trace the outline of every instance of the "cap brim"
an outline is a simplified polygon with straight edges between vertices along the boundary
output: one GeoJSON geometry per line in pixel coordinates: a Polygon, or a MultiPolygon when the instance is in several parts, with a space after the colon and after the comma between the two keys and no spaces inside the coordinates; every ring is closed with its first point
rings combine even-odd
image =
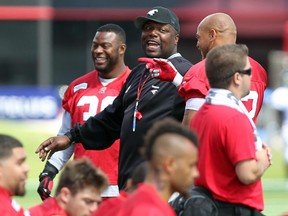
{"type": "Polygon", "coordinates": [[[153,21],[158,23],[167,24],[166,22],[163,22],[156,19],[144,17],[145,16],[141,16],[141,17],[136,18],[135,22],[135,26],[140,29],[142,29],[143,25],[147,22],[149,21],[153,21]]]}

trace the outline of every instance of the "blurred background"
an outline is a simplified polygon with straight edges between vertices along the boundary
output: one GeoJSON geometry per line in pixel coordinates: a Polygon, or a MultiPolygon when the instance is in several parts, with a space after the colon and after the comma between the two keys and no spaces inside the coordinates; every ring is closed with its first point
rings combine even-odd
{"type": "Polygon", "coordinates": [[[284,162],[283,152],[284,142],[281,123],[285,116],[284,111],[288,109],[288,92],[275,99],[286,103],[280,107],[271,102],[274,90],[280,87],[288,86],[288,0],[159,0],[132,1],[128,0],[24,0],[0,0],[0,133],[5,133],[13,135],[20,139],[28,150],[29,156],[28,162],[31,168],[28,184],[28,192],[25,198],[19,199],[20,203],[27,207],[40,202],[36,189],[38,185],[38,176],[44,165],[33,152],[37,146],[49,136],[57,134],[61,120],[61,86],[67,85],[77,77],[94,69],[90,52],[91,43],[97,28],[106,23],[117,23],[126,30],[128,46],[125,59],[126,64],[132,69],[137,63],[137,58],[143,56],[140,44],[141,31],[134,26],[134,20],[137,16],[144,15],[151,8],[158,5],[170,8],[177,14],[180,20],[181,30],[178,52],[195,64],[202,59],[200,53],[196,48],[195,34],[198,23],[208,14],[216,12],[226,12],[234,19],[238,29],[238,36],[237,43],[245,43],[249,48],[251,57],[261,63],[268,73],[269,83],[265,98],[265,102],[259,117],[258,126],[263,140],[273,149],[274,157],[274,164],[264,176],[265,201],[266,205],[264,214],[269,215],[279,215],[288,210],[288,183],[287,179],[288,169],[284,162]]]}

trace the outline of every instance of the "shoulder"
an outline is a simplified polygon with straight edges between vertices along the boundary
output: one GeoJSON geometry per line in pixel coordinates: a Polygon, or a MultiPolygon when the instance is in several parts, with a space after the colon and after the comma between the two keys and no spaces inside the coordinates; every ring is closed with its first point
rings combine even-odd
{"type": "Polygon", "coordinates": [[[206,78],[205,68],[205,64],[206,60],[205,59],[201,61],[191,67],[186,74],[184,78],[185,79],[189,79],[191,77],[202,77],[206,78]]]}
{"type": "Polygon", "coordinates": [[[188,60],[181,56],[176,57],[169,60],[172,62],[172,63],[176,68],[182,75],[186,74],[186,72],[190,69],[193,64],[188,60]]]}
{"type": "Polygon", "coordinates": [[[252,82],[253,80],[258,81],[260,81],[266,83],[267,83],[267,73],[265,69],[255,60],[250,57],[249,56],[249,61],[251,65],[252,69],[252,82]]]}

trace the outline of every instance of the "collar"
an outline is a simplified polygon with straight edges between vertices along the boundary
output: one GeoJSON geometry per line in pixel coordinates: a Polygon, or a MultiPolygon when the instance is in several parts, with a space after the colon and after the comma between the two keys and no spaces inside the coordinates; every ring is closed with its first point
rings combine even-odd
{"type": "Polygon", "coordinates": [[[167,58],[170,60],[176,57],[181,57],[181,54],[180,53],[176,53],[167,58]]]}

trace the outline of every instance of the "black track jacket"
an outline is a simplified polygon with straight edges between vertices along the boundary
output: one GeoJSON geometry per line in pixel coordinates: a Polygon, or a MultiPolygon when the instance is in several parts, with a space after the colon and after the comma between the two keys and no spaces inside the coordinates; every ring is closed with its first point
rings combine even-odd
{"type": "MultiPolygon", "coordinates": [[[[132,129],[133,118],[139,82],[140,86],[149,74],[149,72],[145,67],[145,63],[140,63],[132,70],[123,87],[118,96],[111,105],[95,116],[91,117],[82,125],[77,124],[70,130],[73,140],[82,143],[85,149],[101,150],[110,147],[116,139],[120,138],[119,172],[118,177],[118,185],[120,189],[124,189],[127,180],[134,167],[138,165],[143,159],[139,151],[144,142],[143,137],[153,122],[169,116],[174,118],[179,121],[182,121],[185,107],[185,101],[179,95],[176,87],[172,83],[155,79],[150,76],[146,81],[140,96],[138,108],[142,115],[142,119],[137,121],[135,133],[132,129]]],[[[185,59],[179,55],[170,60],[179,72],[183,76],[192,65],[189,61],[185,59]]]]}

